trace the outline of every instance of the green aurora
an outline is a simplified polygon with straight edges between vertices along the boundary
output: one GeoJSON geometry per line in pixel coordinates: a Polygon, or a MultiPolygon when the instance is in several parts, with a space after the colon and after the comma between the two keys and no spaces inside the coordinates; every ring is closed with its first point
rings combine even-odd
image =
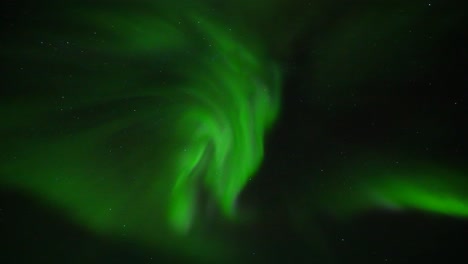
{"type": "MultiPolygon", "coordinates": [[[[88,32],[90,39],[68,34],[50,37],[67,39],[67,43],[81,43],[81,57],[74,56],[73,51],[63,57],[55,56],[53,47],[17,51],[23,55],[13,58],[14,62],[36,60],[53,71],[37,78],[50,84],[52,92],[68,86],[66,93],[49,94],[40,99],[32,95],[29,102],[17,101],[3,107],[4,133],[14,139],[5,146],[13,154],[8,162],[2,165],[3,182],[38,195],[64,210],[68,215],[96,231],[110,234],[124,231],[146,241],[167,242],[172,233],[187,234],[201,214],[206,211],[213,217],[220,213],[227,219],[236,220],[236,199],[258,168],[263,156],[264,135],[278,114],[280,77],[277,67],[262,57],[261,52],[236,38],[232,29],[226,30],[201,16],[189,14],[184,21],[167,21],[139,15],[98,13],[92,17],[86,12],[86,19],[81,19],[84,28],[91,23],[102,30],[88,32]],[[64,80],[53,72],[69,68],[76,74],[64,80]],[[161,58],[168,55],[179,60],[169,68],[161,58]],[[146,78],[155,79],[155,85],[141,85],[146,78]],[[24,138],[27,130],[36,130],[32,138],[24,138]],[[93,122],[85,121],[87,116],[95,116],[100,120],[93,122]],[[98,33],[105,36],[101,41],[94,39],[98,33]],[[141,65],[128,64],[137,62],[141,65]]],[[[34,85],[25,80],[20,86],[34,85]]],[[[190,250],[197,251],[193,244],[190,250]]]]}
{"type": "MultiPolygon", "coordinates": [[[[143,244],[185,251],[188,255],[217,258],[227,256],[228,243],[218,243],[218,237],[205,230],[214,220],[234,224],[241,218],[238,197],[261,166],[267,134],[280,114],[282,76],[281,63],[269,54],[268,43],[242,26],[226,22],[202,8],[184,8],[179,17],[166,15],[165,8],[177,8],[168,4],[149,8],[144,5],[131,10],[120,9],[118,5],[115,10],[87,9],[74,10],[37,24],[37,30],[29,36],[35,44],[17,45],[11,40],[2,51],[3,60],[19,69],[21,78],[7,77],[7,82],[18,89],[1,98],[0,116],[2,125],[2,148],[9,155],[0,162],[1,183],[3,187],[27,193],[52,206],[74,221],[99,234],[114,236],[124,232],[143,244]],[[73,24],[73,31],[60,28],[50,30],[57,20],[73,24]],[[21,66],[34,62],[39,70],[21,66]]],[[[352,191],[339,187],[333,192],[309,194],[305,199],[311,206],[306,210],[308,215],[324,208],[339,215],[354,215],[377,209],[417,210],[454,217],[468,218],[468,197],[462,188],[468,185],[463,179],[466,175],[431,168],[385,171],[377,166],[371,173],[355,169],[344,173],[365,176],[355,178],[352,191]]]]}
{"type": "MultiPolygon", "coordinates": [[[[464,173],[453,169],[446,169],[429,164],[416,166],[416,163],[409,166],[390,168],[384,165],[374,166],[369,170],[356,169],[350,173],[355,177],[345,186],[338,186],[332,182],[325,182],[332,187],[325,192],[320,192],[308,198],[314,197],[315,200],[322,200],[318,206],[338,217],[344,219],[348,219],[373,210],[386,210],[392,212],[407,212],[416,211],[433,214],[438,214],[450,217],[463,218],[468,218],[468,196],[465,189],[468,184],[464,173]]],[[[306,203],[318,203],[310,200],[306,203]]],[[[347,167],[348,170],[356,166],[347,167]]]]}

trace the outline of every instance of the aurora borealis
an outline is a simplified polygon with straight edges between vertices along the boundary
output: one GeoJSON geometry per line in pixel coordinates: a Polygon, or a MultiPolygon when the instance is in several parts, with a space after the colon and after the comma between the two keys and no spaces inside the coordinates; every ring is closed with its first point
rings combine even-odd
{"type": "Polygon", "coordinates": [[[202,1],[116,1],[52,1],[47,4],[7,1],[1,7],[4,37],[1,42],[2,73],[0,101],[1,134],[0,185],[0,232],[6,233],[0,263],[391,263],[418,263],[430,260],[449,261],[450,257],[468,258],[461,250],[467,241],[463,235],[468,229],[468,186],[466,110],[466,37],[462,33],[466,17],[463,6],[453,1],[374,3],[340,3],[336,1],[202,1]]]}

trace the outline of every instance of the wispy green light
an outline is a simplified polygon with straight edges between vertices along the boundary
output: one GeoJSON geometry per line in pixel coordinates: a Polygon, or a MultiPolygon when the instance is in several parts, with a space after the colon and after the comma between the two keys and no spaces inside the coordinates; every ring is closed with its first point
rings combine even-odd
{"type": "Polygon", "coordinates": [[[398,168],[391,169],[377,166],[374,170],[354,172],[355,176],[354,180],[347,183],[346,185],[338,187],[332,192],[321,194],[322,202],[327,203],[327,207],[332,211],[338,215],[349,216],[378,209],[383,209],[396,210],[400,212],[411,211],[421,211],[429,213],[446,215],[452,217],[468,217],[468,195],[465,190],[468,184],[464,175],[460,172],[445,170],[432,165],[424,165],[426,166],[408,168],[404,169],[398,168]]]}
{"type": "MultiPolygon", "coordinates": [[[[235,25],[223,26],[221,21],[215,23],[201,15],[185,15],[181,20],[158,15],[162,10],[155,10],[154,16],[140,10],[128,11],[123,15],[88,11],[72,16],[77,32],[43,32],[52,39],[63,38],[79,48],[76,54],[68,51],[58,56],[53,49],[31,48],[38,69],[45,69],[35,83],[41,87],[53,87],[44,99],[37,97],[25,98],[9,104],[12,110],[19,108],[27,116],[34,113],[36,118],[31,122],[9,120],[5,133],[13,140],[4,146],[17,159],[5,161],[0,168],[5,177],[1,182],[34,194],[49,202],[80,223],[99,233],[120,234],[125,225],[125,233],[144,242],[171,245],[180,237],[203,225],[204,211],[209,206],[217,208],[216,213],[227,219],[236,219],[236,199],[262,162],[264,138],[267,130],[273,123],[279,111],[279,74],[272,62],[264,58],[262,50],[256,47],[255,39],[239,39],[234,33],[235,25]],[[39,131],[29,137],[27,131],[39,131]]],[[[206,248],[214,248],[221,254],[220,246],[192,237],[187,239],[206,248]]],[[[28,62],[33,57],[18,54],[14,63],[28,62]]],[[[199,251],[198,246],[179,245],[191,252],[199,251]]],[[[31,83],[17,83],[28,88],[31,83]]]]}

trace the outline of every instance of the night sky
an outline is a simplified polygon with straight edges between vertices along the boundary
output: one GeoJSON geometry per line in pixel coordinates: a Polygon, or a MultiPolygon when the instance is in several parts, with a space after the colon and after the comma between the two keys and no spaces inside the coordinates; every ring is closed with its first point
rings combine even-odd
{"type": "Polygon", "coordinates": [[[450,0],[380,1],[219,0],[56,1],[6,1],[1,2],[0,155],[0,264],[43,263],[117,263],[209,263],[468,263],[468,65],[467,2],[450,0]]]}

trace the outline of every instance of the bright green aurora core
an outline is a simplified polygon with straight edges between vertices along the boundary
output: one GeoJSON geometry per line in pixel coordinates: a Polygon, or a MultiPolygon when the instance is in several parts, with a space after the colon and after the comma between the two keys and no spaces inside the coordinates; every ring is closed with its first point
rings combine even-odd
{"type": "MultiPolygon", "coordinates": [[[[51,86],[50,93],[44,94],[39,91],[27,98],[11,102],[2,109],[2,117],[8,125],[5,134],[14,139],[6,144],[8,151],[15,154],[1,167],[8,184],[36,194],[48,200],[97,232],[114,233],[125,231],[146,241],[166,239],[171,232],[187,234],[203,213],[220,214],[232,220],[236,215],[236,199],[262,162],[264,137],[279,111],[279,72],[272,62],[264,58],[261,51],[247,40],[236,37],[234,26],[228,27],[215,24],[202,16],[190,14],[184,17],[163,19],[139,9],[133,14],[126,10],[125,14],[87,11],[82,15],[72,12],[71,18],[77,21],[75,32],[53,32],[41,41],[43,46],[17,50],[8,58],[17,64],[33,59],[48,71],[30,73],[35,79],[25,79],[16,84],[21,89],[42,81],[51,86]],[[43,42],[54,41],[65,38],[68,50],[61,54],[43,42]],[[71,73],[64,78],[58,73],[68,69],[71,73]],[[85,120],[92,115],[97,121],[85,120]]],[[[47,24],[37,26],[47,28],[47,24]]],[[[190,250],[197,251],[193,245],[190,250]]]]}

